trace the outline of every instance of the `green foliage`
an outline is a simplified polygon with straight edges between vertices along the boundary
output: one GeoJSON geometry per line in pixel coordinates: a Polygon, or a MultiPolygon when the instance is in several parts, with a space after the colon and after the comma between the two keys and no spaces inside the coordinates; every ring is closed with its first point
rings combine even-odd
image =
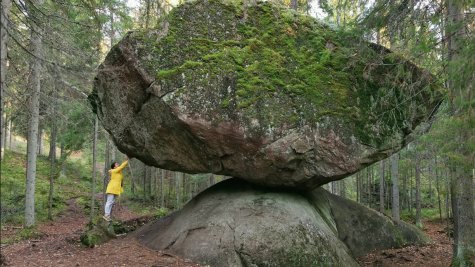
{"type": "Polygon", "coordinates": [[[171,214],[171,211],[165,208],[162,207],[158,209],[154,212],[153,219],[154,220],[156,220],[163,217],[168,215],[171,214]]]}
{"type": "MultiPolygon", "coordinates": [[[[5,160],[2,164],[1,191],[1,221],[2,225],[6,224],[19,225],[23,224],[25,204],[25,173],[26,155],[6,149],[5,152],[5,160]]],[[[60,166],[56,163],[52,209],[53,217],[58,215],[66,209],[66,200],[74,197],[83,196],[89,196],[91,188],[90,182],[83,187],[78,176],[78,169],[90,170],[89,166],[68,160],[66,163],[66,176],[61,178],[57,178],[60,166]]],[[[36,217],[38,221],[46,221],[49,206],[50,170],[50,160],[45,157],[41,156],[37,158],[36,184],[35,193],[35,207],[36,217]]]]}

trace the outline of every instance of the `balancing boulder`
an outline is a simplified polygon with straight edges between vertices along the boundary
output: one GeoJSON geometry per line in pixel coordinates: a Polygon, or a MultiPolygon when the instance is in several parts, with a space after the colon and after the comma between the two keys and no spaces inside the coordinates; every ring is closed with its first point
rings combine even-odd
{"type": "Polygon", "coordinates": [[[119,150],[152,166],[189,173],[212,173],[238,177],[259,185],[309,190],[326,183],[344,178],[400,149],[410,141],[416,128],[434,113],[441,99],[440,88],[431,74],[383,47],[334,29],[313,18],[282,7],[272,2],[229,0],[200,0],[187,2],[172,10],[168,17],[160,19],[153,29],[132,30],[109,52],[95,79],[93,93],[88,97],[103,126],[112,136],[119,150]]]}

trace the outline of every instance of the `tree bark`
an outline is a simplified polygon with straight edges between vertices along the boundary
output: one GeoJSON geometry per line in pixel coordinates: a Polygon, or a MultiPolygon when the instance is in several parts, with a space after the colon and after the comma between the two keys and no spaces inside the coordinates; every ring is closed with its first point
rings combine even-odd
{"type": "Polygon", "coordinates": [[[379,190],[380,196],[380,212],[383,213],[384,213],[384,171],[383,160],[379,161],[379,166],[380,182],[380,186],[379,190]]]}
{"type": "Polygon", "coordinates": [[[291,9],[296,10],[297,10],[298,5],[298,1],[296,0],[291,0],[290,7],[291,9]]]}
{"type": "MultiPolygon", "coordinates": [[[[104,209],[105,211],[106,198],[106,194],[107,186],[109,182],[109,174],[108,170],[110,169],[112,162],[109,161],[109,154],[110,146],[109,139],[109,135],[106,131],[105,136],[106,147],[105,150],[105,162],[103,176],[103,188],[102,197],[103,201],[102,206],[104,209]]],[[[96,141],[97,137],[97,135],[95,138],[96,141]]],[[[98,132],[94,133],[97,134],[97,133],[98,132]]]]}
{"type": "Polygon", "coordinates": [[[146,166],[146,197],[147,201],[150,201],[151,199],[151,167],[147,165],[146,166]]]}
{"type": "Polygon", "coordinates": [[[131,176],[131,191],[134,196],[135,194],[135,180],[132,169],[130,161],[129,161],[128,165],[130,174],[131,176]]]}
{"type": "Polygon", "coordinates": [[[399,187],[398,166],[398,153],[394,153],[391,157],[392,166],[393,190],[392,207],[392,211],[393,219],[396,220],[400,220],[399,209],[399,187]]]}
{"type": "MultiPolygon", "coordinates": [[[[30,43],[30,47],[32,55],[29,72],[27,88],[30,93],[28,112],[29,116],[28,123],[27,154],[26,186],[25,201],[25,227],[32,227],[35,223],[35,215],[34,211],[35,207],[35,192],[36,174],[37,152],[38,124],[39,126],[39,106],[40,86],[41,70],[42,42],[42,27],[38,25],[39,21],[35,19],[32,24],[30,43]]],[[[43,4],[45,0],[34,0],[35,4],[39,6],[43,4]]],[[[31,14],[35,14],[34,9],[30,9],[31,14]]]]}
{"type": "Polygon", "coordinates": [[[359,173],[360,172],[356,173],[356,194],[357,192],[356,198],[356,200],[359,204],[360,202],[360,186],[359,179],[360,181],[359,176],[360,176],[359,173]]]}
{"type": "Polygon", "coordinates": [[[9,130],[8,128],[9,136],[9,150],[12,150],[13,149],[12,142],[12,138],[13,140],[12,135],[13,137],[12,130],[13,130],[12,127],[12,121],[10,118],[9,123],[9,130]]]}
{"type": "Polygon", "coordinates": [[[44,137],[43,139],[44,133],[44,129],[42,129],[39,131],[38,142],[38,154],[40,157],[43,153],[43,151],[44,137]]]}
{"type": "Polygon", "coordinates": [[[181,205],[181,173],[179,172],[175,172],[175,177],[176,187],[175,193],[176,191],[176,201],[175,210],[179,210],[181,205]]]}
{"type": "Polygon", "coordinates": [[[440,187],[439,180],[440,180],[438,175],[437,160],[437,156],[435,156],[434,161],[434,167],[436,183],[436,188],[438,200],[439,215],[440,219],[440,223],[442,223],[442,215],[441,204],[440,191],[440,187]]]}
{"type": "Polygon", "coordinates": [[[160,207],[164,207],[164,179],[166,174],[166,170],[162,170],[160,178],[160,207]]]}
{"type": "MultiPolygon", "coordinates": [[[[51,134],[50,143],[53,148],[56,146],[56,140],[57,126],[56,128],[57,113],[56,115],[57,106],[56,102],[58,95],[56,84],[55,83],[53,90],[54,90],[53,95],[52,103],[53,107],[51,134]]],[[[54,181],[54,169],[56,157],[55,154],[56,150],[54,148],[50,157],[51,166],[50,164],[50,183],[49,200],[48,217],[51,221],[53,219],[52,216],[53,191],[54,181]]]]}
{"type": "MultiPolygon", "coordinates": [[[[97,153],[97,149],[98,121],[98,117],[94,116],[94,130],[93,151],[93,163],[92,180],[91,197],[91,201],[90,218],[92,219],[94,218],[94,214],[95,194],[95,186],[96,180],[95,182],[96,172],[97,153]]],[[[104,207],[105,205],[105,198],[103,198],[104,207]]]]}
{"type": "MultiPolygon", "coordinates": [[[[454,152],[462,157],[469,159],[465,166],[458,166],[458,172],[452,186],[452,212],[454,219],[454,240],[452,266],[471,266],[475,265],[475,219],[473,177],[473,156],[471,151],[462,145],[454,152]]],[[[448,12],[448,20],[447,31],[449,43],[448,48],[449,62],[456,63],[460,62],[465,59],[459,57],[463,47],[463,42],[465,27],[463,6],[466,2],[459,0],[448,0],[447,8],[448,12]]],[[[473,127],[469,127],[471,112],[469,104],[468,119],[466,125],[460,128],[458,134],[460,143],[464,143],[470,140],[473,135],[473,127]]],[[[450,91],[455,94],[456,91],[460,91],[460,97],[464,97],[462,91],[467,90],[456,84],[460,81],[453,78],[448,81],[450,91]]],[[[471,90],[468,88],[468,103],[471,103],[471,90]]],[[[457,69],[449,69],[449,71],[456,72],[461,71],[457,69]]],[[[455,99],[451,104],[455,106],[455,99]]]]}
{"type": "MultiPolygon", "coordinates": [[[[1,1],[0,22],[0,126],[4,123],[2,120],[1,116],[4,112],[4,101],[6,89],[7,59],[7,51],[8,29],[8,24],[10,12],[11,4],[12,1],[1,1]]],[[[3,158],[3,153],[0,157],[0,177],[1,175],[1,162],[3,158]]],[[[0,128],[0,141],[5,133],[2,132],[0,128]]]]}
{"type": "Polygon", "coordinates": [[[0,128],[1,135],[2,141],[3,156],[0,158],[5,161],[4,155],[7,145],[7,135],[8,121],[8,117],[6,112],[5,111],[6,107],[8,103],[4,101],[4,107],[3,111],[4,115],[4,119],[3,122],[0,122],[1,123],[0,125],[3,125],[3,132],[0,128]]]}
{"type": "Polygon", "coordinates": [[[423,226],[421,218],[421,198],[420,177],[420,163],[419,154],[417,148],[418,144],[418,140],[416,138],[415,143],[415,169],[416,189],[416,212],[415,225],[419,227],[419,228],[423,228],[423,226]]]}
{"type": "Polygon", "coordinates": [[[155,171],[154,176],[154,198],[155,206],[159,206],[158,195],[158,178],[160,175],[161,169],[157,168],[154,168],[155,171]]]}
{"type": "Polygon", "coordinates": [[[343,179],[341,180],[340,181],[340,196],[344,198],[346,198],[346,189],[345,180],[343,179]]]}

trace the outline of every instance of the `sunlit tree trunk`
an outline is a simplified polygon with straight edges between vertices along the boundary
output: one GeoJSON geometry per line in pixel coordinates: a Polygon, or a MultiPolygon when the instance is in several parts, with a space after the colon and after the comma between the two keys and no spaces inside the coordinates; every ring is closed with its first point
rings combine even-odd
{"type": "MultiPolygon", "coordinates": [[[[39,107],[40,87],[42,49],[42,27],[38,25],[39,21],[35,19],[32,24],[30,43],[31,57],[30,65],[27,88],[30,93],[28,112],[29,117],[28,120],[27,156],[26,184],[25,203],[25,227],[32,227],[35,223],[35,192],[36,174],[37,152],[37,144],[39,120],[39,107]]],[[[42,0],[33,1],[36,5],[40,6],[45,2],[42,0]]],[[[35,13],[33,8],[28,11],[34,13],[35,13]]]]}

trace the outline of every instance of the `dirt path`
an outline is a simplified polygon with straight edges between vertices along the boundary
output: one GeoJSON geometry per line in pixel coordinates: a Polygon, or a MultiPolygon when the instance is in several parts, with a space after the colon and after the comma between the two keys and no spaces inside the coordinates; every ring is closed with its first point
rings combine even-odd
{"type": "Polygon", "coordinates": [[[393,249],[370,254],[358,259],[359,264],[364,267],[377,266],[390,266],[429,267],[445,267],[451,265],[452,255],[452,241],[449,242],[447,235],[439,232],[443,230],[445,226],[438,224],[434,224],[425,219],[422,224],[425,226],[424,233],[434,242],[430,244],[414,246],[410,246],[400,249],[393,249]]]}
{"type": "MultiPolygon", "coordinates": [[[[2,253],[5,257],[7,266],[106,266],[143,266],[168,267],[174,266],[178,267],[187,266],[200,266],[200,265],[189,263],[171,254],[150,249],[139,244],[132,238],[127,237],[127,235],[119,237],[105,244],[92,248],[87,248],[80,244],[79,237],[83,233],[84,227],[88,222],[88,217],[78,208],[74,199],[67,200],[68,208],[64,215],[53,222],[48,222],[37,227],[45,234],[41,239],[24,241],[8,245],[2,245],[2,253]]],[[[117,204],[112,214],[118,220],[123,221],[135,218],[139,216],[123,205],[119,208],[117,204]]],[[[98,194],[97,197],[102,200],[102,196],[98,194]]]]}

